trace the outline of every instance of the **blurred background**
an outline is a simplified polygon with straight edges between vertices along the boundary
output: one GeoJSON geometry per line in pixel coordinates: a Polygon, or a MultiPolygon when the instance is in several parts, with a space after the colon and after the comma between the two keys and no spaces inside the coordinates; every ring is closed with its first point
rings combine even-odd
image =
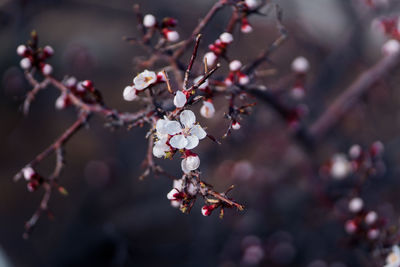
{"type": "MultiPolygon", "coordinates": [[[[0,219],[0,266],[218,266],[223,267],[246,266],[305,266],[316,267],[375,266],[366,247],[349,245],[342,221],[323,205],[314,192],[314,185],[324,179],[318,176],[319,167],[336,153],[346,152],[353,143],[366,147],[376,140],[381,140],[385,146],[386,175],[368,180],[362,194],[366,205],[395,223],[399,209],[399,184],[400,113],[399,70],[381,79],[318,144],[312,152],[306,151],[292,136],[285,122],[268,106],[260,102],[249,117],[242,121],[242,129],[233,133],[218,146],[206,139],[195,151],[200,155],[203,178],[221,192],[232,184],[236,185],[230,196],[247,207],[242,213],[230,209],[222,221],[216,215],[202,217],[199,202],[188,216],[171,207],[166,197],[173,184],[168,178],[151,176],[142,181],[138,180],[146,149],[145,128],[121,129],[113,132],[103,127],[104,121],[99,116],[92,119],[88,128],[79,132],[66,146],[66,166],[59,181],[69,192],[67,198],[55,193],[49,203],[55,217],[52,221],[43,216],[29,240],[22,239],[24,224],[38,206],[43,192],[28,193],[24,182],[12,183],[12,176],[44,149],[76,119],[75,109],[56,111],[53,104],[59,93],[53,88],[41,92],[33,103],[29,115],[24,118],[20,108],[25,94],[30,88],[23,76],[15,50],[18,45],[27,41],[31,30],[38,30],[40,45],[51,45],[56,53],[49,62],[54,66],[54,76],[74,75],[78,80],[91,79],[102,92],[109,106],[128,111],[135,111],[141,104],[122,101],[122,90],[140,70],[134,64],[134,58],[146,56],[145,50],[122,41],[122,36],[134,36],[137,32],[133,4],[139,3],[144,14],[151,13],[159,18],[170,16],[179,19],[177,31],[186,38],[215,0],[144,0],[135,2],[124,0],[0,0],[0,219]]],[[[284,15],[283,22],[289,32],[289,40],[270,58],[278,74],[265,79],[266,85],[273,84],[289,73],[292,60],[301,55],[309,59],[311,68],[307,81],[307,93],[304,102],[309,111],[304,123],[309,126],[357,76],[380,59],[384,35],[370,28],[373,18],[385,15],[396,15],[400,10],[400,1],[374,1],[375,8],[368,7],[365,0],[278,0],[284,15]]],[[[272,12],[268,17],[251,17],[254,33],[237,37],[229,54],[245,63],[252,59],[278,36],[272,12]]],[[[201,53],[220,35],[229,19],[230,10],[226,9],[217,16],[205,30],[201,53]]],[[[221,98],[214,120],[199,119],[216,138],[222,136],[229,123],[222,118],[228,104],[221,98]]],[[[169,172],[177,176],[181,174],[179,158],[172,161],[159,161],[169,172]]],[[[41,165],[40,172],[47,173],[53,165],[52,158],[41,165]]]]}

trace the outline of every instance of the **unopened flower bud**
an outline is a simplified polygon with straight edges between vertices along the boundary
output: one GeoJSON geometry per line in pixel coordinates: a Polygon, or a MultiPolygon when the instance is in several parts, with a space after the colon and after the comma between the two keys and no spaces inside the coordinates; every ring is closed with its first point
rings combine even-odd
{"type": "Polygon", "coordinates": [[[358,227],[354,220],[348,220],[345,224],[345,229],[348,234],[352,234],[356,232],[358,228],[358,227]]]}
{"type": "Polygon", "coordinates": [[[216,207],[215,205],[204,205],[201,210],[203,216],[210,216],[212,212],[216,207]]]}
{"type": "Polygon", "coordinates": [[[390,56],[395,54],[399,52],[400,50],[400,42],[394,39],[390,39],[392,40],[388,40],[382,47],[382,53],[387,56],[390,56]]]}
{"type": "Polygon", "coordinates": [[[379,156],[383,153],[384,149],[384,146],[382,142],[380,141],[376,141],[371,145],[370,152],[372,156],[379,156]]]}
{"type": "Polygon", "coordinates": [[[242,24],[241,27],[241,32],[246,33],[250,33],[254,30],[253,29],[251,25],[247,23],[248,24],[242,24]]]}
{"type": "Polygon", "coordinates": [[[178,32],[176,31],[167,30],[166,32],[165,30],[165,36],[167,40],[171,42],[175,42],[179,40],[179,36],[180,37],[178,32]]]}
{"type": "Polygon", "coordinates": [[[249,77],[248,76],[244,74],[240,74],[239,77],[239,84],[242,85],[247,85],[250,81],[249,77]]]}
{"type": "Polygon", "coordinates": [[[362,199],[358,197],[351,199],[349,203],[348,207],[351,212],[356,213],[360,212],[363,208],[363,206],[364,204],[362,199]]]}
{"type": "Polygon", "coordinates": [[[22,171],[24,177],[26,181],[28,181],[32,179],[36,174],[36,173],[32,167],[25,167],[22,171]]]}
{"type": "Polygon", "coordinates": [[[52,56],[54,53],[54,49],[50,46],[48,45],[44,47],[43,50],[44,54],[48,57],[52,56]]]}
{"type": "Polygon", "coordinates": [[[195,154],[193,155],[191,155],[183,159],[181,163],[181,167],[184,173],[188,173],[191,171],[195,170],[199,167],[200,163],[200,158],[195,154]]]}
{"type": "Polygon", "coordinates": [[[239,130],[241,128],[241,124],[238,122],[236,121],[232,123],[232,129],[237,130],[239,130]]]}
{"type": "Polygon", "coordinates": [[[361,155],[362,149],[360,145],[356,144],[354,145],[352,145],[349,150],[349,154],[350,158],[355,159],[359,158],[361,155]]]}
{"type": "Polygon", "coordinates": [[[304,57],[297,57],[292,63],[292,70],[295,72],[302,73],[306,73],[309,69],[309,64],[308,60],[304,57]]]}
{"type": "Polygon", "coordinates": [[[132,86],[126,86],[123,92],[123,96],[124,100],[128,101],[132,101],[137,98],[137,93],[136,89],[132,86]]]}
{"type": "Polygon", "coordinates": [[[59,110],[65,109],[68,105],[68,96],[66,94],[62,93],[56,100],[55,104],[55,108],[59,110]]]}
{"type": "Polygon", "coordinates": [[[221,42],[228,44],[229,44],[233,42],[233,37],[231,33],[225,32],[221,34],[219,38],[221,42]]]}
{"type": "Polygon", "coordinates": [[[302,87],[295,87],[291,89],[290,95],[291,95],[293,99],[298,100],[300,100],[304,98],[305,94],[305,89],[302,87]]]}
{"type": "Polygon", "coordinates": [[[156,24],[156,19],[152,14],[148,14],[144,16],[143,21],[143,25],[148,28],[154,27],[156,24]]]}
{"type": "Polygon", "coordinates": [[[25,56],[28,50],[28,48],[24,45],[20,45],[16,48],[18,49],[16,50],[18,55],[21,56],[25,56]]]}
{"type": "Polygon", "coordinates": [[[44,64],[41,69],[43,74],[46,75],[50,75],[52,73],[53,69],[53,67],[49,64],[44,64]]]}
{"type": "Polygon", "coordinates": [[[175,188],[174,188],[167,194],[167,198],[170,200],[175,200],[176,198],[176,196],[178,196],[180,192],[175,188]]]}
{"type": "Polygon", "coordinates": [[[368,239],[373,240],[377,239],[378,238],[380,233],[379,229],[373,229],[375,228],[371,229],[370,229],[367,234],[368,238],[368,239]]]}
{"type": "Polygon", "coordinates": [[[25,70],[29,69],[30,67],[31,69],[32,64],[29,58],[23,58],[22,60],[21,58],[20,64],[21,68],[25,70]]]}
{"type": "Polygon", "coordinates": [[[366,214],[365,219],[365,223],[369,225],[371,225],[375,223],[377,221],[378,217],[377,213],[374,211],[370,211],[366,214]]]}
{"type": "Polygon", "coordinates": [[[230,71],[236,71],[240,70],[241,66],[242,68],[242,63],[238,60],[234,60],[230,62],[229,67],[230,71]]]}
{"type": "Polygon", "coordinates": [[[217,58],[217,55],[213,52],[207,52],[204,56],[205,60],[206,59],[208,67],[209,67],[213,66],[216,62],[217,58]]]}
{"type": "Polygon", "coordinates": [[[260,4],[258,0],[245,0],[245,2],[246,6],[250,9],[254,9],[258,7],[260,4]]]}
{"type": "Polygon", "coordinates": [[[37,190],[40,184],[39,185],[39,181],[35,180],[33,180],[27,183],[27,189],[29,192],[33,192],[37,190]]]}

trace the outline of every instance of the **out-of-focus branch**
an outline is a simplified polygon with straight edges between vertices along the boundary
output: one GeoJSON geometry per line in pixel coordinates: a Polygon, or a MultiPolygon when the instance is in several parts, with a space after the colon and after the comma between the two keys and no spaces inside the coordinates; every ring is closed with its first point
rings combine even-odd
{"type": "Polygon", "coordinates": [[[388,55],[383,58],[375,65],[360,75],[328,108],[316,121],[310,128],[310,133],[315,140],[319,140],[333,127],[339,122],[342,118],[357,102],[377,81],[381,79],[395,68],[400,63],[400,53],[395,53],[397,54],[388,55]]]}

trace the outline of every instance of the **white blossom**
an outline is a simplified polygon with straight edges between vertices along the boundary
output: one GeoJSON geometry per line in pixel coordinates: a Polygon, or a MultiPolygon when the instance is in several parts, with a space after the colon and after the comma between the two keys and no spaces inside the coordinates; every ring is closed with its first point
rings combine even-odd
{"type": "Polygon", "coordinates": [[[213,52],[207,52],[204,56],[204,57],[207,61],[207,66],[209,67],[213,66],[216,62],[217,58],[217,55],[213,52]]]}
{"type": "Polygon", "coordinates": [[[232,42],[233,42],[233,37],[231,33],[225,32],[221,34],[219,38],[221,42],[229,44],[232,42]]]}
{"type": "Polygon", "coordinates": [[[304,57],[298,57],[294,59],[292,63],[292,70],[296,72],[303,73],[307,72],[309,69],[309,64],[308,60],[304,57]]]}
{"type": "Polygon", "coordinates": [[[386,264],[383,266],[386,267],[399,267],[400,265],[400,250],[399,246],[396,245],[392,247],[392,251],[386,258],[386,264]]]}
{"type": "Polygon", "coordinates": [[[234,130],[238,130],[242,127],[241,126],[239,122],[236,122],[232,123],[232,129],[234,130]]]}
{"type": "Polygon", "coordinates": [[[123,92],[123,96],[124,100],[128,101],[132,101],[137,98],[137,92],[134,86],[126,86],[123,92]]]}
{"type": "Polygon", "coordinates": [[[178,190],[175,188],[174,188],[167,194],[167,198],[170,200],[176,200],[176,195],[179,194],[179,190],[178,190]]]}
{"type": "Polygon", "coordinates": [[[135,77],[133,81],[135,89],[139,91],[143,90],[153,84],[156,83],[157,79],[157,77],[156,73],[152,71],[145,70],[139,74],[135,77]]]}
{"type": "Polygon", "coordinates": [[[148,14],[144,16],[143,21],[143,25],[148,28],[154,27],[156,23],[156,19],[152,14],[148,14]]]}
{"type": "Polygon", "coordinates": [[[54,54],[54,49],[50,46],[48,45],[44,47],[43,50],[46,54],[50,56],[54,54]]]}
{"type": "Polygon", "coordinates": [[[181,163],[181,167],[184,173],[189,173],[189,172],[197,169],[200,165],[200,158],[196,155],[191,155],[183,159],[181,163]]]}
{"type": "Polygon", "coordinates": [[[164,157],[168,154],[165,154],[171,150],[171,148],[167,145],[168,139],[169,138],[162,138],[158,140],[157,140],[154,144],[152,152],[155,157],[160,158],[164,157]]]}
{"type": "Polygon", "coordinates": [[[182,91],[178,90],[176,93],[173,101],[175,106],[178,108],[182,108],[186,104],[187,100],[186,96],[182,91]]]}
{"type": "Polygon", "coordinates": [[[203,117],[208,118],[212,118],[215,114],[215,108],[212,102],[208,101],[204,101],[202,106],[200,110],[200,113],[203,117]]]}

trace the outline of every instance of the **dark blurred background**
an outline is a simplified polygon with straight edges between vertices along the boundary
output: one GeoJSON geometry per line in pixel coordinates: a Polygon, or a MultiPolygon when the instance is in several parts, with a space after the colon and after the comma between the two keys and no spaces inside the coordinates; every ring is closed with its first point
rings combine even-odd
{"type": "MultiPolygon", "coordinates": [[[[386,175],[367,182],[363,195],[366,205],[391,219],[399,211],[398,178],[399,152],[399,70],[383,78],[310,153],[295,141],[285,123],[267,106],[260,102],[251,116],[244,120],[242,129],[225,139],[220,147],[206,139],[196,150],[200,154],[203,177],[220,192],[233,183],[237,186],[231,195],[247,207],[242,213],[230,209],[222,221],[216,215],[202,217],[199,202],[188,216],[171,207],[166,195],[172,187],[172,181],[163,177],[149,177],[143,181],[138,180],[146,148],[144,136],[147,129],[118,130],[113,132],[103,127],[103,120],[97,117],[91,120],[90,127],[79,132],[66,146],[66,165],[59,182],[70,192],[68,198],[55,193],[49,205],[55,216],[52,221],[42,216],[29,241],[22,238],[24,223],[38,206],[42,192],[28,193],[24,182],[12,183],[12,177],[17,171],[43,150],[73,122],[76,116],[75,110],[56,111],[53,104],[59,93],[53,89],[40,92],[27,117],[23,117],[20,108],[24,96],[30,88],[23,76],[15,50],[18,45],[27,41],[31,30],[37,30],[41,45],[52,45],[56,54],[51,60],[56,78],[74,74],[79,80],[91,79],[102,92],[109,106],[128,111],[134,111],[140,104],[122,101],[122,90],[136,74],[133,58],[147,56],[142,48],[122,42],[122,35],[137,35],[136,20],[131,6],[139,2],[144,13],[153,13],[156,17],[173,16],[180,22],[176,30],[185,38],[215,1],[211,0],[144,0],[135,2],[123,0],[0,0],[0,206],[0,266],[218,266],[223,267],[246,266],[309,266],[313,267],[374,266],[364,247],[348,246],[342,222],[321,204],[313,192],[313,180],[318,179],[318,167],[336,152],[345,152],[354,143],[366,146],[378,139],[385,144],[386,175]]],[[[283,21],[289,32],[289,40],[272,56],[273,66],[279,73],[264,80],[267,85],[290,73],[290,64],[295,57],[302,55],[310,59],[311,69],[307,82],[308,91],[304,102],[308,107],[307,125],[314,121],[339,94],[364,70],[379,60],[384,36],[370,29],[373,17],[400,12],[399,1],[384,1],[375,9],[368,8],[363,0],[279,0],[285,16],[283,21]]],[[[257,17],[249,19],[255,29],[253,33],[236,38],[229,54],[247,63],[278,36],[272,13],[269,17],[257,17]]],[[[218,15],[206,29],[201,54],[205,51],[206,45],[217,38],[229,19],[229,9],[218,15]]],[[[229,123],[222,118],[227,106],[220,100],[214,120],[200,120],[214,136],[221,136],[229,123]]],[[[159,163],[177,176],[181,173],[179,159],[159,163]]],[[[49,170],[54,162],[50,158],[39,170],[44,173],[49,170]]]]}

